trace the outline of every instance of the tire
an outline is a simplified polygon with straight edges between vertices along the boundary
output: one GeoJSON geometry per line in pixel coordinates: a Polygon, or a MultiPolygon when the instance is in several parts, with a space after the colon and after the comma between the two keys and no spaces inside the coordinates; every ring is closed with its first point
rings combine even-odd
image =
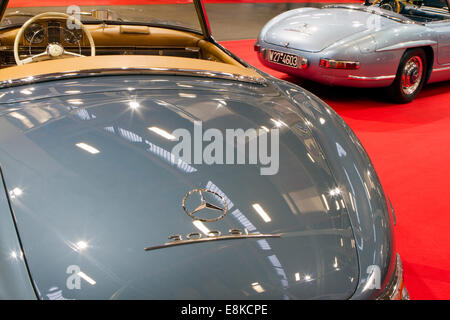
{"type": "Polygon", "coordinates": [[[413,100],[421,90],[427,77],[427,67],[428,63],[424,49],[419,48],[414,49],[410,49],[405,52],[400,62],[394,82],[388,89],[388,94],[392,100],[398,103],[407,103],[413,100]]]}

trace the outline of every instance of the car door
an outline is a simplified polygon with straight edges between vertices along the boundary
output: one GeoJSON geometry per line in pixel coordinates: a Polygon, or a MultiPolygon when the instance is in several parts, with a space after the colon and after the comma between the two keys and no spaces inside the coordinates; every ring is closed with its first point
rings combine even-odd
{"type": "MultiPolygon", "coordinates": [[[[446,64],[450,64],[450,13],[449,18],[445,20],[428,25],[437,32],[438,38],[438,56],[437,58],[438,64],[444,65],[446,64]]],[[[448,6],[447,9],[448,11],[448,6]]]]}
{"type": "Polygon", "coordinates": [[[438,42],[438,55],[437,60],[440,65],[450,64],[450,19],[445,21],[433,24],[431,27],[437,32],[438,42]]]}

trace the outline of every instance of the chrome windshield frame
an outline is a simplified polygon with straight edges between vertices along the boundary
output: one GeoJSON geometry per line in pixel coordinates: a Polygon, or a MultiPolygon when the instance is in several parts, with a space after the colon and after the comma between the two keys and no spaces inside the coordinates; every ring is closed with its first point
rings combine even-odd
{"type": "Polygon", "coordinates": [[[266,79],[262,77],[260,78],[231,73],[212,71],[207,71],[191,69],[169,68],[106,68],[102,69],[87,69],[87,70],[52,73],[22,78],[7,80],[0,82],[0,89],[48,81],[97,76],[113,76],[130,74],[135,75],[167,75],[188,76],[210,78],[222,79],[243,82],[262,85],[266,84],[266,79]]]}
{"type": "Polygon", "coordinates": [[[367,12],[372,14],[376,14],[383,17],[400,23],[407,24],[421,24],[408,18],[403,16],[399,17],[385,13],[380,10],[375,9],[364,5],[364,4],[360,5],[348,4],[350,5],[342,4],[335,4],[331,5],[327,5],[322,8],[340,8],[354,10],[367,12]]]}
{"type": "Polygon", "coordinates": [[[209,41],[210,41],[214,40],[212,38],[211,29],[209,21],[203,1],[204,0],[193,0],[197,13],[202,30],[205,39],[209,41]]]}

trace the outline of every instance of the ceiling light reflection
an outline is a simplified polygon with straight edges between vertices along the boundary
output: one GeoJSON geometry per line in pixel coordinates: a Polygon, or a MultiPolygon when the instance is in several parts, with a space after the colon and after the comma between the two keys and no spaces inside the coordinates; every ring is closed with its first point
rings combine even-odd
{"type": "Polygon", "coordinates": [[[271,119],[271,121],[275,123],[275,126],[279,128],[279,127],[286,126],[286,125],[283,121],[279,120],[271,119]]]}
{"type": "Polygon", "coordinates": [[[255,202],[252,206],[255,210],[261,217],[264,221],[265,222],[267,223],[271,221],[271,219],[270,217],[266,212],[261,206],[260,204],[256,203],[255,202]]]}
{"type": "Polygon", "coordinates": [[[8,115],[17,119],[22,122],[22,124],[26,126],[27,128],[31,128],[34,127],[33,123],[25,116],[23,114],[16,112],[12,112],[8,115]]]}
{"type": "Polygon", "coordinates": [[[22,259],[23,257],[23,252],[21,250],[15,251],[13,249],[10,253],[10,258],[16,260],[22,259]]]}
{"type": "Polygon", "coordinates": [[[180,93],[179,94],[180,97],[189,98],[197,98],[197,95],[196,94],[180,93]]]}
{"type": "Polygon", "coordinates": [[[28,89],[24,89],[19,92],[26,95],[31,95],[32,93],[32,91],[28,89]]]}
{"type": "Polygon", "coordinates": [[[76,274],[79,276],[87,282],[92,285],[95,285],[96,283],[96,281],[91,278],[83,272],[81,271],[76,274]]]}
{"type": "Polygon", "coordinates": [[[207,236],[209,235],[210,231],[205,225],[206,224],[202,224],[204,223],[198,220],[196,220],[192,222],[194,226],[207,236]]]}
{"type": "Polygon", "coordinates": [[[70,99],[66,101],[69,103],[75,105],[80,105],[84,103],[81,99],[70,99]]]}
{"type": "Polygon", "coordinates": [[[84,241],[80,241],[76,243],[76,248],[77,246],[78,251],[81,251],[87,248],[88,248],[88,243],[84,241]]]}
{"type": "Polygon", "coordinates": [[[173,141],[176,140],[176,137],[165,130],[158,127],[149,127],[148,129],[153,132],[165,138],[166,139],[173,141]]]}
{"type": "Polygon", "coordinates": [[[92,146],[82,142],[78,143],[76,143],[76,146],[92,154],[96,154],[100,152],[99,150],[92,146]]]}
{"type": "Polygon", "coordinates": [[[10,192],[11,199],[12,198],[14,198],[22,195],[23,194],[23,190],[17,187],[13,189],[10,192]]]}
{"type": "Polygon", "coordinates": [[[333,265],[334,268],[338,269],[339,266],[337,257],[335,257],[333,265]]]}
{"type": "Polygon", "coordinates": [[[328,212],[330,209],[330,208],[327,200],[324,194],[321,195],[327,210],[328,212]]]}
{"type": "Polygon", "coordinates": [[[330,190],[329,192],[330,196],[337,196],[341,194],[341,190],[337,187],[335,188],[330,190]]]}
{"type": "Polygon", "coordinates": [[[251,284],[253,289],[258,293],[262,293],[266,290],[257,282],[251,284]]]}
{"type": "Polygon", "coordinates": [[[130,108],[136,110],[134,109],[138,109],[140,106],[140,104],[138,102],[134,101],[130,101],[129,104],[130,108]]]}

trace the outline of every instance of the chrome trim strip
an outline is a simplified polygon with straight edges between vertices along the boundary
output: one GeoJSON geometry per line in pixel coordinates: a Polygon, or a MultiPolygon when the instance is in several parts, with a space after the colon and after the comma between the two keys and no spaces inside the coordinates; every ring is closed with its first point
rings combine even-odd
{"type": "Polygon", "coordinates": [[[251,233],[246,234],[239,234],[233,235],[233,234],[222,236],[210,236],[203,238],[192,239],[184,240],[177,240],[160,245],[145,248],[144,251],[148,251],[176,246],[183,245],[198,243],[215,241],[230,240],[244,239],[267,238],[280,238],[282,234],[267,234],[251,233]]]}
{"type": "Polygon", "coordinates": [[[376,300],[395,300],[399,298],[403,300],[409,300],[409,295],[407,292],[403,293],[403,290],[406,290],[404,279],[404,273],[403,264],[399,254],[396,254],[396,259],[393,272],[391,278],[385,287],[381,292],[377,298],[376,296],[376,300]]]}
{"type": "Polygon", "coordinates": [[[384,80],[395,79],[396,75],[391,75],[372,77],[368,77],[360,76],[348,75],[348,79],[357,80],[367,81],[371,81],[384,80]]]}
{"type": "Polygon", "coordinates": [[[433,69],[432,72],[448,71],[450,71],[450,67],[442,67],[444,68],[433,69]]]}
{"type": "Polygon", "coordinates": [[[397,50],[401,49],[418,47],[427,46],[432,46],[437,45],[437,42],[432,40],[419,40],[417,41],[411,41],[399,43],[394,45],[381,48],[377,49],[376,52],[381,52],[386,51],[397,50]]]}
{"type": "Polygon", "coordinates": [[[137,74],[142,75],[150,74],[153,75],[174,75],[187,76],[202,77],[215,78],[245,82],[263,84],[266,82],[265,78],[258,78],[249,76],[245,76],[236,74],[212,71],[206,71],[189,69],[169,68],[108,68],[106,69],[91,69],[79,71],[73,71],[44,74],[46,75],[31,76],[23,78],[11,80],[7,80],[0,82],[0,88],[16,86],[46,81],[59,80],[82,77],[105,75],[137,74]]]}

